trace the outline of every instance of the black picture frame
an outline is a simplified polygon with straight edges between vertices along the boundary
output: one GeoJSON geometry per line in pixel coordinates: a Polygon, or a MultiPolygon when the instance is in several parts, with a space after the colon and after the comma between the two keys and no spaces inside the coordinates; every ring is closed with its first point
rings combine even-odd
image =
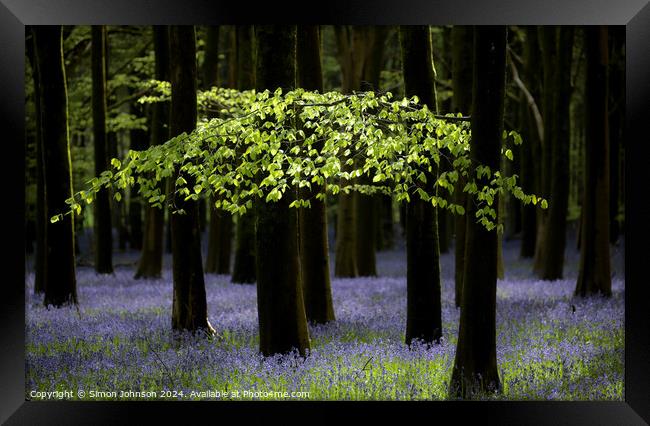
{"type": "Polygon", "coordinates": [[[393,413],[406,420],[412,416],[420,416],[429,423],[447,418],[461,424],[471,416],[486,424],[621,425],[641,425],[650,422],[650,301],[643,268],[650,255],[648,209],[642,204],[648,192],[644,164],[648,137],[644,127],[650,107],[650,4],[645,0],[592,1],[586,0],[495,0],[488,2],[457,1],[389,0],[366,2],[340,0],[298,5],[280,5],[276,1],[257,6],[248,2],[189,0],[0,0],[0,116],[3,154],[0,158],[2,168],[3,216],[12,222],[2,222],[3,241],[0,245],[4,276],[0,299],[1,382],[0,420],[9,424],[129,424],[171,419],[178,411],[205,416],[211,423],[223,420],[225,415],[236,415],[237,421],[262,420],[280,415],[287,422],[331,418],[357,422],[369,415],[381,416],[393,413]],[[186,402],[178,404],[169,402],[40,402],[24,401],[25,340],[24,273],[25,258],[24,235],[10,237],[10,231],[24,229],[24,33],[25,25],[54,24],[229,24],[253,22],[345,24],[515,24],[626,25],[626,220],[625,381],[624,402],[396,402],[392,403],[294,402],[186,402]]]}

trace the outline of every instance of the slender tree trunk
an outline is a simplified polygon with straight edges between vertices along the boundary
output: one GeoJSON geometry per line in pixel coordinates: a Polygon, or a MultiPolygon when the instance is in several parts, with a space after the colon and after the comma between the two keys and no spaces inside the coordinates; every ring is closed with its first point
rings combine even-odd
{"type": "MultiPolygon", "coordinates": [[[[538,28],[539,34],[539,42],[542,50],[543,72],[542,111],[544,122],[544,138],[541,145],[541,179],[540,192],[543,197],[550,201],[552,174],[552,155],[553,137],[556,127],[555,95],[554,84],[556,80],[557,64],[557,26],[543,26],[538,28]]],[[[539,210],[538,229],[533,269],[540,276],[543,268],[546,240],[548,233],[547,228],[548,210],[539,210]]]]}
{"type": "Polygon", "coordinates": [[[586,115],[585,119],[586,131],[585,182],[581,238],[581,254],[579,266],[579,274],[575,291],[576,296],[585,296],[596,294],[611,296],[611,277],[609,243],[609,161],[608,128],[608,110],[607,106],[608,90],[607,72],[608,62],[608,48],[607,43],[608,31],[606,26],[585,26],[585,40],[587,59],[586,86],[586,115]]]}
{"type": "MultiPolygon", "coordinates": [[[[474,220],[477,204],[469,202],[466,240],[465,267],[458,341],[450,388],[450,394],[469,399],[477,392],[497,391],[501,388],[496,361],[496,296],[497,234],[493,231],[488,231],[474,220]]],[[[470,156],[474,164],[484,164],[494,171],[499,169],[503,127],[505,77],[506,26],[481,26],[474,29],[474,56],[473,101],[471,125],[472,135],[470,156]]],[[[498,211],[498,200],[494,201],[493,207],[498,211]]],[[[487,184],[487,178],[483,177],[480,183],[487,184]]]]}
{"type": "MultiPolygon", "coordinates": [[[[407,312],[406,343],[410,344],[415,339],[421,339],[428,343],[438,343],[442,335],[441,302],[441,290],[437,219],[438,211],[431,203],[414,196],[406,208],[407,260],[407,312]]],[[[400,40],[405,90],[406,97],[418,96],[431,110],[436,111],[435,76],[432,53],[430,30],[428,26],[400,26],[400,40]]],[[[430,161],[432,170],[426,172],[427,183],[421,184],[429,194],[433,190],[438,171],[434,161],[430,161]]]]}
{"type": "MultiPolygon", "coordinates": [[[[358,253],[357,212],[354,193],[347,194],[340,191],[338,195],[338,204],[336,230],[335,263],[335,277],[358,277],[359,273],[357,253],[358,253]]],[[[363,61],[358,59],[364,57],[364,40],[362,28],[349,26],[335,26],[335,33],[337,48],[337,58],[341,67],[342,87],[342,92],[348,94],[360,89],[363,69],[363,61]]],[[[339,186],[343,187],[348,185],[352,182],[342,178],[339,186]]],[[[352,167],[343,163],[343,171],[350,171],[352,167]]]]}
{"type": "MultiPolygon", "coordinates": [[[[92,26],[92,102],[95,175],[98,176],[108,168],[106,129],[106,103],[105,44],[106,30],[104,26],[92,26]]],[[[96,195],[94,206],[95,254],[95,269],[98,274],[113,274],[112,255],[112,234],[110,202],[108,189],[103,188],[96,195]]]]}
{"type": "Polygon", "coordinates": [[[36,125],[36,185],[37,189],[36,194],[36,217],[35,221],[36,227],[35,231],[36,235],[35,258],[35,283],[34,290],[35,294],[44,293],[46,286],[45,277],[46,269],[45,265],[46,257],[46,230],[49,220],[46,216],[45,193],[44,166],[44,151],[41,127],[41,92],[37,67],[37,60],[35,51],[33,31],[29,30],[33,38],[26,43],[26,52],[31,65],[34,88],[35,119],[36,125]]]}
{"type": "MultiPolygon", "coordinates": [[[[521,187],[527,193],[540,194],[538,176],[539,171],[538,164],[539,152],[541,143],[533,114],[529,105],[525,102],[522,106],[525,110],[523,117],[524,140],[521,146],[521,187]]],[[[524,80],[527,88],[536,102],[540,101],[539,79],[538,75],[540,66],[539,55],[539,47],[536,27],[526,27],[526,41],[524,45],[524,80]]],[[[531,204],[522,206],[522,232],[520,254],[521,258],[532,258],[535,253],[537,229],[538,208],[531,204]]]]}
{"type": "MultiPolygon", "coordinates": [[[[229,213],[215,207],[216,198],[212,196],[209,203],[210,217],[208,240],[208,250],[205,265],[205,273],[230,274],[230,266],[232,234],[232,215],[229,213]]],[[[218,49],[219,43],[219,27],[215,26],[210,26],[207,30],[207,37],[203,67],[203,89],[206,90],[219,85],[218,49]]],[[[211,118],[216,116],[216,114],[211,114],[211,118]]]]}
{"type": "MultiPolygon", "coordinates": [[[[298,213],[296,209],[289,208],[289,204],[296,198],[296,189],[290,186],[279,201],[266,203],[261,201],[257,204],[257,231],[256,235],[257,269],[257,294],[260,340],[260,352],[265,356],[297,350],[303,357],[310,348],[310,342],[301,283],[301,269],[299,252],[298,213]]],[[[256,90],[261,91],[268,89],[273,91],[279,87],[285,91],[293,89],[296,83],[296,26],[276,26],[255,26],[255,32],[257,57],[256,64],[256,90]]]]}
{"type": "MultiPolygon", "coordinates": [[[[355,192],[353,196],[357,219],[356,228],[356,243],[355,248],[359,276],[377,276],[375,253],[377,230],[379,226],[379,219],[377,205],[380,195],[372,195],[355,192]]],[[[384,26],[359,27],[355,30],[362,31],[364,42],[362,53],[361,78],[359,89],[363,91],[374,91],[379,90],[380,77],[385,47],[385,41],[388,34],[388,27],[384,26]]],[[[372,185],[371,178],[365,174],[357,179],[357,184],[372,185]]]]}
{"type": "MultiPolygon", "coordinates": [[[[460,112],[466,115],[470,113],[472,99],[473,39],[473,28],[468,26],[453,26],[452,31],[452,83],[453,87],[452,112],[460,112]]],[[[460,308],[463,284],[465,257],[465,246],[467,219],[467,215],[455,215],[454,225],[455,229],[455,306],[460,308]]],[[[455,188],[455,202],[468,209],[466,195],[463,191],[467,179],[460,175],[455,188]]]]}
{"type": "MultiPolygon", "coordinates": [[[[129,244],[132,249],[138,250],[142,250],[143,238],[143,223],[142,212],[143,208],[141,199],[139,193],[139,185],[136,183],[130,190],[130,197],[128,207],[130,232],[129,237],[130,241],[129,244]]],[[[130,149],[138,151],[147,150],[150,136],[148,130],[138,129],[132,129],[130,132],[130,149]]],[[[142,105],[135,105],[131,104],[132,114],[137,117],[146,117],[144,109],[142,105]]]]}
{"type": "Polygon", "coordinates": [[[545,244],[543,245],[541,277],[544,280],[554,280],[563,278],[564,255],[566,244],[566,220],[568,208],[570,121],[569,105],[571,96],[571,65],[573,45],[573,28],[568,26],[564,26],[557,29],[558,37],[557,58],[554,87],[554,132],[546,140],[551,146],[551,184],[549,196],[549,211],[547,216],[545,244]]]}
{"type": "MultiPolygon", "coordinates": [[[[437,37],[437,40],[432,38],[432,48],[434,53],[434,57],[440,58],[439,65],[434,58],[434,72],[437,80],[443,81],[451,79],[451,70],[449,66],[451,63],[451,53],[449,53],[451,33],[451,28],[443,27],[437,37]]],[[[452,230],[454,223],[450,212],[444,208],[437,208],[438,237],[440,254],[449,253],[450,249],[452,234],[452,230]]],[[[438,101],[436,111],[446,113],[452,111],[451,102],[451,98],[444,101],[438,101]]],[[[439,169],[440,173],[452,170],[452,163],[442,156],[439,169]]]]}
{"type": "Polygon", "coordinates": [[[609,69],[610,93],[610,124],[609,128],[610,148],[610,244],[616,244],[619,238],[620,232],[619,214],[620,196],[625,178],[620,174],[623,169],[621,165],[621,154],[625,125],[625,50],[624,46],[625,40],[625,27],[609,27],[610,35],[610,48],[611,52],[609,69]]]}
{"type": "MultiPolygon", "coordinates": [[[[237,217],[235,255],[232,279],[233,283],[253,284],[257,279],[256,270],[256,253],[255,242],[256,238],[255,221],[256,207],[237,217]]],[[[238,26],[236,30],[237,50],[236,62],[237,68],[237,76],[236,85],[238,90],[249,90],[255,88],[254,45],[254,30],[252,26],[238,26]]]]}
{"type": "MultiPolygon", "coordinates": [[[[304,300],[306,315],[309,322],[324,323],[335,320],[330,279],[326,207],[325,200],[316,199],[317,194],[326,192],[324,187],[316,184],[309,188],[302,188],[301,197],[310,200],[311,207],[299,209],[300,254],[304,300]]],[[[300,25],[297,29],[297,47],[296,51],[298,84],[301,88],[323,92],[323,82],[321,62],[321,49],[320,30],[318,26],[304,26],[300,25]]],[[[322,150],[323,142],[317,142],[312,147],[317,150],[322,150]]]]}
{"type": "MultiPolygon", "coordinates": [[[[144,278],[161,278],[162,268],[164,209],[148,206],[145,212],[145,221],[142,248],[135,279],[144,278]]],[[[169,57],[169,28],[165,26],[153,26],[155,61],[155,79],[163,81],[169,81],[170,68],[169,57]]],[[[151,123],[150,142],[152,146],[161,144],[169,139],[169,102],[154,103],[151,123]]],[[[166,184],[160,184],[160,192],[166,192],[166,184]]]]}
{"type": "Polygon", "coordinates": [[[35,26],[33,30],[37,73],[39,78],[41,121],[41,132],[43,148],[44,181],[48,183],[45,198],[46,235],[45,272],[44,280],[46,284],[44,302],[46,306],[52,305],[58,307],[67,304],[77,304],[74,243],[74,215],[65,215],[57,223],[52,223],[49,219],[54,216],[66,212],[69,207],[65,202],[73,194],[68,126],[66,83],[62,49],[62,37],[61,26],[35,26]]]}
{"type": "MultiPolygon", "coordinates": [[[[183,209],[185,214],[176,213],[171,216],[173,263],[173,291],[172,330],[200,331],[210,334],[215,333],[207,318],[207,306],[201,255],[201,238],[198,220],[198,202],[190,200],[185,202],[184,196],[174,191],[174,204],[177,209],[183,209]]],[[[171,26],[170,31],[170,52],[172,97],[171,106],[170,132],[172,136],[193,131],[196,126],[197,114],[196,107],[197,79],[195,33],[194,26],[171,26]]],[[[187,173],[176,170],[173,182],[182,175],[190,189],[194,186],[194,178],[187,173]]]]}

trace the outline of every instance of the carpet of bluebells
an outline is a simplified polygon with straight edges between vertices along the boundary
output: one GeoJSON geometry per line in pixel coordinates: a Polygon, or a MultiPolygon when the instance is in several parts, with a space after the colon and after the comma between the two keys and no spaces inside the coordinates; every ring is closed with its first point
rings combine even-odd
{"type": "MultiPolygon", "coordinates": [[[[116,274],[97,276],[91,266],[78,266],[79,308],[48,309],[42,307],[42,296],[33,296],[33,271],[26,274],[26,392],[28,399],[31,391],[153,391],[162,400],[166,389],[179,399],[280,399],[278,392],[309,392],[300,399],[325,400],[436,400],[449,398],[447,388],[454,359],[460,311],[454,307],[453,254],[441,255],[442,283],[443,343],[430,348],[420,344],[408,348],[404,343],[406,299],[406,267],[404,247],[378,254],[378,278],[333,279],[332,288],[337,320],[326,325],[310,325],[312,353],[304,359],[294,354],[265,358],[258,354],[258,333],[255,285],[232,285],[228,276],[206,275],[206,284],[209,319],[220,337],[209,340],[187,336],[180,344],[171,337],[171,260],[167,255],[163,280],[133,280],[137,253],[116,253],[116,274]]],[[[569,241],[564,280],[545,282],[532,278],[531,261],[518,259],[519,241],[504,242],[505,279],[497,281],[497,358],[503,393],[492,398],[511,400],[624,400],[624,295],[623,244],[612,248],[613,270],[613,298],[573,299],[579,254],[569,241]]]]}

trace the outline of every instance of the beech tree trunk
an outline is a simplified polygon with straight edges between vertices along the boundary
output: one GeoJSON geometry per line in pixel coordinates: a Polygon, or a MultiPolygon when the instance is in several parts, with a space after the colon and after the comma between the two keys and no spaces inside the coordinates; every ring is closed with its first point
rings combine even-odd
{"type": "MultiPolygon", "coordinates": [[[[406,207],[407,261],[407,311],[406,344],[410,345],[414,339],[420,339],[427,343],[438,343],[442,335],[441,294],[437,216],[439,211],[430,202],[424,201],[415,195],[406,207]]],[[[435,76],[432,53],[430,30],[428,26],[400,26],[400,40],[405,90],[406,97],[418,96],[431,111],[436,111],[435,76]]],[[[438,171],[434,161],[430,158],[431,170],[425,171],[427,183],[420,183],[429,194],[433,190],[438,171]]]]}
{"type": "MultiPolygon", "coordinates": [[[[230,213],[215,207],[216,198],[214,196],[210,198],[209,205],[210,216],[209,221],[208,248],[205,265],[205,273],[230,274],[231,249],[232,243],[232,216],[230,213]]],[[[205,51],[205,57],[203,65],[203,89],[208,90],[212,87],[219,86],[218,52],[219,40],[219,27],[215,26],[210,26],[207,30],[207,37],[205,51]]],[[[212,118],[218,114],[211,114],[208,115],[212,118]]]]}
{"type": "MultiPolygon", "coordinates": [[[[145,213],[145,220],[142,249],[135,278],[155,279],[161,277],[162,269],[163,241],[164,213],[162,208],[147,206],[145,213]]],[[[163,81],[170,81],[169,30],[168,26],[153,26],[155,63],[155,79],[163,81]]],[[[151,146],[161,144],[169,139],[169,122],[170,114],[168,102],[159,102],[152,106],[153,110],[151,126],[151,137],[150,142],[151,146]]],[[[160,189],[163,194],[167,192],[166,184],[161,184],[160,189]]]]}
{"type": "MultiPolygon", "coordinates": [[[[233,283],[251,284],[256,282],[256,257],[255,232],[256,210],[254,201],[253,208],[237,218],[235,256],[232,279],[233,283]]],[[[237,50],[236,62],[237,68],[237,79],[236,84],[238,90],[249,90],[255,88],[254,45],[254,30],[252,26],[237,26],[236,32],[237,50]]]]}
{"type": "Polygon", "coordinates": [[[585,296],[599,294],[611,297],[611,274],[609,244],[609,156],[608,133],[608,82],[607,78],[608,56],[608,30],[606,26],[585,26],[585,45],[587,58],[586,81],[585,124],[586,128],[585,171],[585,184],[582,209],[581,252],[579,267],[579,274],[575,291],[576,296],[585,296]]]}
{"type": "MultiPolygon", "coordinates": [[[[476,393],[497,391],[501,388],[496,359],[496,330],[497,234],[494,230],[489,231],[475,220],[476,204],[470,201],[468,205],[466,236],[465,269],[461,305],[459,335],[449,394],[464,398],[472,398],[476,393]]],[[[472,134],[470,157],[473,163],[486,165],[492,170],[499,170],[503,127],[505,84],[506,26],[480,26],[474,28],[474,52],[473,95],[471,127],[472,134]]],[[[489,183],[485,176],[479,180],[479,186],[489,183]]],[[[498,211],[498,197],[492,206],[498,211]]]]}
{"type": "MultiPolygon", "coordinates": [[[[554,86],[557,70],[557,26],[542,26],[538,28],[539,41],[542,53],[543,75],[542,108],[544,135],[541,146],[541,169],[540,194],[550,202],[552,175],[552,156],[553,136],[555,132],[557,119],[554,98],[554,86]]],[[[548,233],[547,228],[548,210],[539,209],[538,224],[533,270],[540,276],[543,268],[546,240],[548,233]]]]}
{"type": "Polygon", "coordinates": [[[36,133],[36,185],[37,189],[36,194],[36,204],[35,235],[36,239],[35,252],[35,283],[34,290],[35,294],[44,293],[46,286],[45,280],[46,276],[45,259],[46,261],[46,230],[49,220],[46,216],[44,168],[44,152],[41,128],[41,91],[40,87],[37,60],[35,51],[33,31],[30,29],[31,40],[26,41],[26,53],[32,69],[32,77],[34,85],[34,94],[36,133]]]}
{"type": "MultiPolygon", "coordinates": [[[[469,115],[471,111],[472,95],[473,45],[473,29],[469,26],[452,26],[452,85],[453,89],[452,112],[459,112],[465,115],[469,115]]],[[[467,215],[454,215],[455,237],[455,306],[460,308],[463,284],[465,257],[467,215]]],[[[460,175],[455,188],[455,202],[467,209],[467,198],[463,190],[467,180],[460,175]]]]}
{"type": "Polygon", "coordinates": [[[621,223],[618,218],[620,205],[624,204],[621,200],[624,189],[624,177],[622,163],[622,153],[624,145],[625,117],[625,27],[611,26],[609,30],[610,49],[611,53],[609,71],[610,90],[609,97],[610,102],[609,115],[610,119],[609,128],[610,158],[610,244],[617,244],[621,231],[621,223]]]}
{"type": "Polygon", "coordinates": [[[51,217],[65,213],[69,207],[65,202],[73,194],[68,126],[66,81],[63,58],[61,26],[34,26],[33,32],[40,102],[41,118],[41,132],[43,151],[44,181],[48,183],[45,195],[46,240],[45,265],[45,290],[44,305],[58,307],[68,304],[77,304],[74,243],[74,218],[72,214],[64,215],[62,219],[54,223],[50,222],[51,217]]]}
{"type": "MultiPolygon", "coordinates": [[[[354,192],[339,194],[337,221],[335,277],[376,276],[376,229],[378,225],[378,218],[376,210],[376,197],[354,192]]],[[[356,90],[376,90],[378,87],[385,40],[387,35],[387,27],[377,26],[336,26],[335,31],[337,46],[337,55],[342,71],[342,93],[351,93],[356,90]]],[[[369,184],[368,176],[362,176],[356,183],[369,184]]],[[[341,187],[349,183],[342,179],[341,187]]],[[[344,166],[344,170],[349,170],[349,166],[344,166]]]]}
{"type": "MultiPolygon", "coordinates": [[[[143,238],[143,222],[142,213],[143,207],[141,197],[139,194],[139,186],[137,182],[130,188],[130,195],[128,207],[129,223],[130,232],[129,233],[129,242],[130,248],[137,250],[142,250],[143,238]]],[[[138,151],[146,150],[149,145],[149,140],[150,136],[148,130],[138,129],[132,129],[130,132],[130,149],[138,151]]],[[[131,113],[137,118],[146,117],[143,105],[131,103],[131,113]]]]}
{"type": "Polygon", "coordinates": [[[566,221],[568,208],[570,124],[570,115],[569,106],[571,95],[571,62],[573,46],[573,29],[567,25],[557,29],[557,61],[554,66],[556,70],[554,74],[553,95],[553,109],[554,120],[553,133],[546,138],[546,142],[551,145],[551,172],[549,202],[549,207],[545,227],[545,244],[540,248],[544,251],[541,256],[542,261],[540,277],[544,280],[554,280],[563,278],[564,255],[566,244],[566,221]]]}
{"type": "MultiPolygon", "coordinates": [[[[106,128],[106,88],[105,45],[106,30],[104,26],[92,26],[91,32],[92,40],[92,102],[95,175],[98,176],[108,168],[106,128]]],[[[96,195],[94,205],[95,271],[100,274],[113,274],[112,255],[112,231],[110,202],[108,189],[102,188],[96,195]]]]}
{"type": "MultiPolygon", "coordinates": [[[[256,244],[257,262],[257,294],[260,340],[260,352],[265,356],[297,350],[302,356],[311,348],[302,291],[298,232],[299,226],[297,209],[289,208],[289,204],[296,198],[296,188],[289,187],[278,202],[258,202],[256,244]]],[[[256,90],[261,91],[268,89],[272,92],[281,87],[285,92],[296,87],[296,26],[272,26],[255,26],[255,34],[257,50],[256,71],[256,90]]]]}
{"type": "MultiPolygon", "coordinates": [[[[176,209],[183,209],[185,214],[173,213],[171,219],[173,270],[173,293],[172,330],[200,331],[210,335],[215,333],[207,318],[207,306],[201,255],[201,238],[198,214],[198,202],[190,200],[184,201],[185,196],[174,192],[174,204],[176,209]]],[[[189,133],[195,129],[197,117],[196,103],[197,81],[195,30],[193,26],[170,26],[170,37],[171,89],[172,89],[170,131],[172,137],[185,132],[189,133]]],[[[174,174],[174,183],[180,175],[186,180],[189,188],[194,187],[194,178],[187,173],[177,170],[174,174]]]]}
{"type": "MultiPolygon", "coordinates": [[[[522,115],[523,127],[523,142],[520,149],[521,161],[521,186],[525,193],[540,194],[538,174],[541,170],[538,166],[539,153],[541,144],[534,116],[530,106],[525,102],[522,106],[525,110],[522,115]]],[[[536,27],[525,27],[526,41],[524,45],[524,66],[522,79],[525,81],[526,87],[538,105],[541,100],[540,95],[541,94],[539,76],[540,63],[539,56],[539,46],[536,27]]],[[[521,258],[532,258],[535,252],[537,233],[537,218],[540,213],[538,208],[531,204],[522,206],[522,230],[520,254],[521,258]]]]}
{"type": "MultiPolygon", "coordinates": [[[[315,195],[326,192],[324,186],[313,184],[311,188],[303,188],[301,192],[302,198],[310,200],[311,207],[299,209],[300,237],[300,255],[304,301],[307,320],[316,323],[324,323],[335,320],[330,280],[326,204],[324,200],[317,199],[315,195]]],[[[304,26],[300,25],[297,29],[297,62],[298,84],[301,88],[323,92],[323,81],[321,63],[321,50],[320,29],[317,25],[304,26]]],[[[317,142],[311,147],[320,151],[323,146],[323,142],[317,142]]]]}

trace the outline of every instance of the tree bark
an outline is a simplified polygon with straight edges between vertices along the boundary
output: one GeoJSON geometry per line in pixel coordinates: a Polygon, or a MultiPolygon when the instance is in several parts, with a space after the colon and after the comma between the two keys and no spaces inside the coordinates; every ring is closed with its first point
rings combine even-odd
{"type": "MultiPolygon", "coordinates": [[[[201,331],[209,335],[215,333],[207,318],[207,306],[201,255],[201,237],[198,220],[198,203],[192,200],[184,201],[184,196],[174,191],[174,208],[185,210],[185,214],[175,213],[171,215],[173,268],[173,291],[172,330],[201,331]]],[[[171,26],[170,31],[170,52],[172,97],[171,106],[170,133],[175,136],[185,132],[189,133],[195,129],[197,117],[196,103],[197,81],[195,31],[193,26],[171,26]]],[[[194,177],[178,169],[174,174],[174,183],[180,175],[186,180],[189,188],[194,187],[194,177]]]]}
{"type": "MultiPolygon", "coordinates": [[[[537,29],[542,53],[543,73],[542,107],[544,134],[540,152],[541,156],[540,193],[545,199],[550,200],[552,176],[552,142],[556,127],[556,115],[554,97],[554,84],[556,80],[557,66],[557,26],[542,26],[537,29]]],[[[548,210],[539,210],[538,224],[533,270],[540,276],[543,270],[546,239],[548,233],[547,228],[548,210]]]]}
{"type": "MultiPolygon", "coordinates": [[[[464,398],[472,398],[475,393],[501,390],[496,359],[496,299],[497,233],[486,229],[474,219],[477,208],[475,202],[468,202],[466,237],[465,267],[458,341],[450,388],[450,394],[464,398]]],[[[474,29],[474,49],[473,100],[471,124],[472,138],[470,150],[470,157],[473,163],[486,165],[492,170],[499,170],[503,126],[505,77],[506,26],[481,26],[474,29]]],[[[488,178],[483,176],[478,185],[487,184],[488,178]]],[[[498,211],[498,197],[492,206],[498,211]]]]}
{"type": "MultiPolygon", "coordinates": [[[[137,182],[130,188],[130,195],[128,207],[130,232],[129,233],[129,242],[130,248],[137,250],[142,250],[143,238],[143,223],[142,212],[143,208],[141,198],[139,194],[139,186],[137,182]]],[[[130,132],[130,149],[137,151],[147,150],[150,136],[148,130],[138,129],[132,129],[130,132]]],[[[148,116],[146,115],[143,105],[131,104],[131,112],[134,116],[139,118],[148,116]]]]}
{"type": "MultiPolygon", "coordinates": [[[[442,335],[441,294],[437,217],[439,212],[431,203],[414,196],[406,208],[407,260],[407,309],[406,344],[410,345],[414,339],[420,339],[427,343],[438,343],[442,335]]],[[[433,61],[430,30],[428,26],[400,26],[400,40],[405,90],[406,97],[418,96],[431,111],[436,111],[435,76],[433,61]]],[[[428,182],[420,183],[429,194],[433,191],[438,171],[435,162],[431,159],[431,169],[424,172],[428,182]]]]}
{"type": "MultiPolygon", "coordinates": [[[[232,279],[233,283],[251,284],[256,282],[257,278],[256,272],[255,225],[256,217],[255,200],[254,208],[237,217],[235,256],[232,279]]],[[[255,88],[255,77],[254,30],[252,26],[237,26],[236,32],[237,46],[236,62],[237,66],[237,79],[236,84],[238,90],[249,90],[255,88]]]]}
{"type": "MultiPolygon", "coordinates": [[[[296,196],[296,189],[289,186],[279,201],[266,203],[261,200],[257,205],[257,227],[256,240],[257,294],[260,340],[260,352],[265,356],[297,350],[303,357],[310,348],[310,342],[301,283],[301,269],[299,253],[298,220],[298,211],[288,206],[296,196]]],[[[256,90],[262,91],[267,89],[273,91],[280,87],[285,92],[294,88],[296,84],[296,26],[275,26],[255,26],[255,34],[257,50],[256,73],[256,90]]]]}
{"type": "MultiPolygon", "coordinates": [[[[459,112],[466,115],[470,113],[472,100],[473,38],[473,29],[469,26],[452,26],[452,85],[453,89],[452,112],[457,113],[459,112]]],[[[454,225],[455,229],[455,306],[460,308],[464,274],[467,215],[455,215],[454,225]]],[[[468,210],[467,197],[463,190],[467,180],[460,175],[455,188],[455,202],[468,210]]]]}
{"type": "MultiPolygon", "coordinates": [[[[335,277],[376,276],[375,238],[378,219],[375,210],[375,197],[354,192],[349,194],[340,193],[338,202],[335,277]]],[[[335,31],[338,51],[337,55],[342,71],[342,93],[351,93],[355,90],[376,90],[378,86],[387,28],[380,26],[336,26],[335,31]]],[[[369,184],[368,176],[364,176],[355,183],[369,184]]],[[[342,179],[341,187],[349,183],[342,179]]]]}
{"type": "Polygon", "coordinates": [[[547,143],[551,145],[551,184],[549,196],[549,206],[545,228],[545,242],[542,248],[542,259],[541,280],[554,280],[563,278],[564,255],[566,244],[566,221],[568,208],[570,121],[570,114],[569,107],[571,95],[571,65],[573,45],[573,28],[566,26],[558,28],[557,42],[558,40],[556,70],[554,74],[553,96],[554,124],[553,133],[546,138],[547,143]]]}
{"type": "Polygon", "coordinates": [[[50,222],[51,217],[66,212],[69,207],[64,201],[73,195],[68,127],[66,82],[62,50],[62,37],[61,26],[35,26],[33,30],[37,72],[39,80],[41,116],[41,132],[43,148],[44,181],[48,184],[45,193],[46,241],[45,266],[45,286],[44,305],[57,307],[68,304],[77,304],[74,243],[74,217],[71,213],[55,223],[50,222]]]}
{"type": "Polygon", "coordinates": [[[31,66],[34,89],[35,118],[36,126],[36,185],[37,189],[36,194],[36,208],[35,231],[36,235],[35,256],[35,279],[34,294],[44,293],[46,286],[45,277],[46,269],[45,265],[47,242],[46,230],[49,219],[46,215],[45,195],[44,162],[43,156],[44,151],[41,127],[41,91],[40,87],[37,60],[35,51],[33,31],[30,29],[28,33],[32,35],[31,40],[26,42],[26,53],[31,66]]]}
{"type": "MultiPolygon", "coordinates": [[[[535,119],[530,105],[524,103],[521,108],[525,108],[523,115],[523,142],[520,149],[521,157],[521,185],[524,192],[540,194],[538,175],[541,171],[538,165],[539,152],[541,142],[536,127],[535,119]]],[[[526,40],[524,46],[524,80],[527,88],[535,101],[540,102],[539,64],[539,46],[536,27],[525,27],[526,40]]],[[[520,254],[521,258],[532,258],[535,253],[537,229],[538,208],[531,204],[522,206],[522,232],[520,254]]]]}
{"type": "Polygon", "coordinates": [[[621,229],[619,218],[619,210],[620,200],[624,185],[624,177],[620,171],[624,170],[621,164],[622,160],[622,151],[624,139],[625,121],[625,29],[621,27],[610,27],[610,48],[611,52],[609,69],[610,93],[609,97],[610,101],[609,115],[610,119],[609,131],[610,145],[610,244],[617,244],[621,229]]]}
{"type": "MultiPolygon", "coordinates": [[[[216,199],[213,195],[210,200],[209,205],[210,216],[209,221],[208,248],[205,265],[205,273],[230,274],[230,264],[232,240],[232,214],[221,209],[217,209],[214,205],[216,199]]],[[[219,27],[215,26],[210,26],[207,30],[207,36],[205,52],[205,57],[203,65],[203,89],[208,90],[219,85],[218,49],[219,43],[219,27]]],[[[209,114],[210,119],[218,115],[216,114],[209,114]]]]}
{"type": "MultiPolygon", "coordinates": [[[[324,323],[335,320],[330,279],[326,205],[325,200],[316,199],[316,194],[325,193],[325,187],[317,184],[312,184],[311,188],[304,187],[301,191],[301,198],[310,200],[311,207],[299,209],[300,255],[304,301],[307,320],[316,323],[324,323]]],[[[296,51],[298,84],[301,88],[323,92],[323,82],[321,62],[321,49],[320,28],[316,25],[299,25],[297,29],[297,47],[296,51]]],[[[316,142],[312,147],[317,150],[322,150],[323,142],[316,142]]]]}
{"type": "MultiPolygon", "coordinates": [[[[92,38],[92,99],[93,121],[94,156],[95,175],[98,176],[108,168],[106,128],[106,79],[105,56],[106,30],[104,26],[92,26],[91,32],[92,38]]],[[[112,234],[110,201],[108,189],[102,188],[96,195],[94,206],[95,256],[95,272],[102,274],[113,274],[112,255],[112,234]]]]}
{"type": "MultiPolygon", "coordinates": [[[[135,278],[155,279],[161,277],[162,269],[164,210],[156,207],[148,206],[145,213],[145,222],[142,249],[135,278]]],[[[153,26],[155,61],[155,79],[163,81],[170,81],[169,44],[169,28],[165,26],[153,26]]],[[[160,145],[169,139],[169,122],[170,114],[168,101],[153,104],[150,145],[160,145]]],[[[166,184],[160,184],[160,190],[166,193],[166,184]]]]}
{"type": "Polygon", "coordinates": [[[584,201],[582,207],[581,254],[579,266],[579,274],[575,291],[576,296],[586,296],[594,294],[600,294],[611,297],[611,275],[609,245],[609,163],[608,128],[608,111],[607,104],[608,92],[607,69],[608,65],[607,26],[590,26],[585,28],[585,42],[587,59],[585,117],[586,132],[584,201]]]}
{"type": "MultiPolygon", "coordinates": [[[[379,194],[375,195],[363,194],[357,191],[353,194],[357,220],[356,227],[356,252],[358,272],[359,276],[377,276],[375,249],[376,245],[377,229],[380,225],[377,204],[380,198],[379,194]]],[[[364,43],[364,47],[362,51],[361,79],[359,89],[363,91],[379,91],[380,77],[385,47],[385,41],[388,34],[388,26],[371,26],[369,27],[357,27],[356,31],[362,31],[364,43]]],[[[365,174],[357,179],[357,183],[368,185],[372,184],[371,178],[365,174]]]]}

